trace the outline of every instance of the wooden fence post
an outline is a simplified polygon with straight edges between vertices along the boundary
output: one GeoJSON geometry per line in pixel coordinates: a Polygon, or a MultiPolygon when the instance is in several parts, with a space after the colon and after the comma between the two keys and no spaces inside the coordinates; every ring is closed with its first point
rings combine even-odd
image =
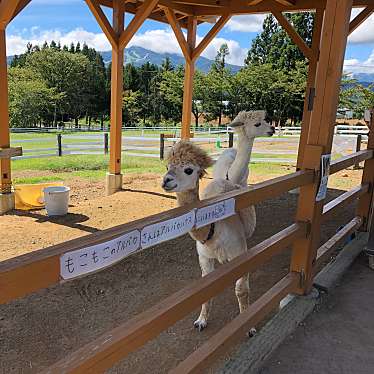
{"type": "Polygon", "coordinates": [[[160,136],[160,160],[163,160],[164,159],[164,155],[165,139],[165,134],[161,133],[160,136]]]}
{"type": "Polygon", "coordinates": [[[60,156],[61,158],[62,154],[62,134],[57,134],[57,138],[58,156],[60,156]]]}
{"type": "MultiPolygon", "coordinates": [[[[356,140],[356,152],[359,152],[361,149],[362,135],[360,134],[358,134],[356,140]]],[[[360,163],[356,163],[354,166],[354,169],[359,169],[360,167],[360,163]]]]}
{"type": "Polygon", "coordinates": [[[108,133],[104,133],[104,153],[106,156],[109,152],[109,138],[108,133]]]}
{"type": "MultiPolygon", "coordinates": [[[[330,155],[337,109],[341,77],[348,34],[350,17],[353,0],[327,0],[320,44],[320,55],[317,67],[316,80],[316,92],[314,105],[311,114],[309,131],[301,165],[304,170],[310,169],[321,170],[321,155],[330,155]]],[[[312,289],[314,268],[318,248],[320,244],[320,235],[324,202],[324,197],[316,201],[317,192],[319,191],[320,182],[318,177],[312,184],[301,188],[299,197],[296,220],[310,223],[310,233],[304,238],[297,239],[294,244],[291,262],[291,271],[298,272],[301,276],[301,282],[297,290],[298,295],[307,293],[312,289]]]]}
{"type": "Polygon", "coordinates": [[[232,148],[234,144],[234,134],[233,132],[229,132],[229,148],[232,148]]]}
{"type": "MultiPolygon", "coordinates": [[[[361,228],[364,231],[369,231],[369,227],[373,231],[373,223],[374,219],[373,215],[374,203],[374,159],[370,159],[365,161],[362,179],[362,183],[369,183],[370,185],[368,192],[359,199],[357,210],[357,215],[363,218],[363,224],[361,228]]],[[[367,149],[374,149],[374,110],[371,110],[371,117],[369,127],[370,131],[368,135],[368,142],[367,149]]]]}

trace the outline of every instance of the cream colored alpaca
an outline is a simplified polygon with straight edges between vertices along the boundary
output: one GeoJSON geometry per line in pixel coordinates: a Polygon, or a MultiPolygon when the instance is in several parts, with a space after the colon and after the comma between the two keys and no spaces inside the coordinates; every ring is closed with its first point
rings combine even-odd
{"type": "MultiPolygon", "coordinates": [[[[231,125],[238,136],[237,149],[229,149],[223,152],[215,164],[213,171],[213,179],[201,194],[202,199],[211,198],[242,187],[247,187],[247,180],[249,172],[248,167],[255,136],[273,135],[274,130],[266,120],[264,111],[240,112],[231,125]]],[[[247,250],[247,241],[253,234],[256,224],[255,208],[252,206],[243,210],[238,214],[215,223],[198,229],[194,229],[189,233],[196,243],[199,261],[203,276],[214,270],[214,261],[218,260],[221,264],[230,261],[247,250]]],[[[195,202],[199,200],[199,181],[213,163],[212,159],[201,149],[190,142],[180,141],[173,147],[168,156],[168,170],[163,179],[162,187],[168,192],[176,192],[178,204],[181,206],[195,202]]],[[[248,274],[236,281],[235,292],[238,300],[240,312],[244,311],[249,305],[249,285],[248,274]]],[[[203,304],[199,318],[193,323],[200,331],[206,328],[211,301],[203,304]]]]}

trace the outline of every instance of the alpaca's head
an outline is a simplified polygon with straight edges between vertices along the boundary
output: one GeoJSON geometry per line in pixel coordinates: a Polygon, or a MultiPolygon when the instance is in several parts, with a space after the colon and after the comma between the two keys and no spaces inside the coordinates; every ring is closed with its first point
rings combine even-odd
{"type": "Polygon", "coordinates": [[[214,163],[205,151],[188,141],[180,141],[174,145],[168,154],[167,159],[168,162],[167,171],[163,178],[162,188],[168,192],[185,192],[194,189],[198,184],[199,179],[205,175],[206,169],[214,163]]]}
{"type": "Polygon", "coordinates": [[[238,113],[238,114],[230,125],[232,128],[243,126],[244,131],[245,131],[248,138],[253,138],[261,136],[271,136],[274,134],[275,130],[266,114],[266,111],[242,111],[238,113]]]}

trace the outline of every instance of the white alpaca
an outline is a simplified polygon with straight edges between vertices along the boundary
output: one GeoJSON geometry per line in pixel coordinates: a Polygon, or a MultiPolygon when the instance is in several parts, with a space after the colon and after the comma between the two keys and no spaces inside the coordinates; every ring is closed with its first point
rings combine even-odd
{"type": "MultiPolygon", "coordinates": [[[[247,180],[249,172],[248,166],[255,137],[274,134],[274,129],[266,120],[264,111],[240,112],[231,125],[238,136],[237,149],[229,149],[223,152],[215,164],[213,171],[213,179],[201,194],[202,199],[211,198],[242,187],[247,187],[247,180]]],[[[214,261],[218,260],[221,264],[230,261],[247,250],[247,241],[253,234],[256,224],[255,208],[252,206],[243,210],[238,214],[215,223],[198,229],[193,229],[190,233],[191,237],[195,240],[203,277],[214,270],[214,261]]],[[[180,141],[173,147],[168,156],[168,170],[163,179],[163,189],[168,192],[176,192],[178,204],[182,206],[199,200],[199,180],[206,173],[206,169],[213,164],[212,159],[201,149],[188,141],[180,141]]],[[[248,274],[236,281],[235,292],[238,300],[240,312],[244,311],[249,306],[249,283],[248,274]]],[[[203,304],[199,318],[193,323],[200,331],[206,328],[211,301],[203,304]]]]}

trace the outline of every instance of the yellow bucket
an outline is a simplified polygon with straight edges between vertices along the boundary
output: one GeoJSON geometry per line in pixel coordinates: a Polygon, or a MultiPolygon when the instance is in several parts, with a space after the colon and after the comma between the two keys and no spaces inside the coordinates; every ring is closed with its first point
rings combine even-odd
{"type": "Polygon", "coordinates": [[[25,210],[40,209],[45,206],[44,199],[43,189],[47,187],[60,186],[64,185],[62,181],[58,182],[54,182],[37,184],[27,184],[17,185],[14,187],[15,197],[15,209],[25,210]]]}

